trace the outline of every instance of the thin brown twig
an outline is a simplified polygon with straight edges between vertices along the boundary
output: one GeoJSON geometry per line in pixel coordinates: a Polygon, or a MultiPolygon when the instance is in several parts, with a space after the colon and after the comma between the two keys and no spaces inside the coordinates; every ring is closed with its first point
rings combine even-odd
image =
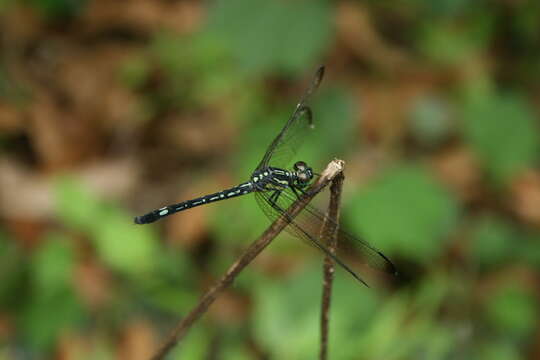
{"type": "MultiPolygon", "coordinates": [[[[332,180],[330,200],[328,207],[328,211],[321,231],[321,239],[327,239],[328,250],[335,255],[337,244],[337,235],[339,224],[339,218],[341,195],[344,178],[343,173],[341,172],[332,180]]],[[[326,255],[323,266],[323,288],[321,308],[321,332],[320,355],[320,360],[326,360],[328,355],[329,319],[331,296],[335,267],[333,260],[326,255]]]]}
{"type": "Polygon", "coordinates": [[[315,183],[307,190],[305,195],[291,205],[284,214],[275,221],[270,226],[256,241],[252,243],[240,257],[228,270],[222,278],[211,288],[203,295],[198,303],[187,316],[182,319],[173,330],[167,339],[162,345],[151,359],[154,360],[163,359],[176,344],[186,335],[188,331],[193,325],[207,310],[217,297],[219,293],[232,284],[237,275],[269,244],[312,199],[316,195],[342,171],[343,167],[343,161],[339,160],[332,160],[315,183]]]}

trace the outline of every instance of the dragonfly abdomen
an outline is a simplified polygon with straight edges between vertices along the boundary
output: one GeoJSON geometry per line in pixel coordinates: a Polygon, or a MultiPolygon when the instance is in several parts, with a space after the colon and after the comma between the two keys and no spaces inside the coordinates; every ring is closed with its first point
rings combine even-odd
{"type": "Polygon", "coordinates": [[[145,224],[154,222],[160,219],[181,211],[183,211],[198,206],[230,198],[247,194],[253,191],[253,186],[251,182],[246,182],[232,188],[186,201],[160,208],[144,215],[135,217],[135,224],[145,224]]]}

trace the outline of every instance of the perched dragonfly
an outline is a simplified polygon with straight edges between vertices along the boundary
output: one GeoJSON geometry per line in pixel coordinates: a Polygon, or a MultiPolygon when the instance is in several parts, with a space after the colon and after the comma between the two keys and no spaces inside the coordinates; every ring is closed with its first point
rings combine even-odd
{"type": "MultiPolygon", "coordinates": [[[[312,182],[314,175],[312,168],[302,161],[297,161],[290,170],[286,167],[294,157],[297,151],[313,126],[313,114],[308,102],[312,95],[321,83],[324,73],[323,65],[317,71],[310,87],[306,90],[291,116],[281,131],[272,142],[248,181],[226,190],[160,208],[141,216],[135,217],[134,221],[138,224],[145,224],[153,222],[178,212],[202,205],[251,193],[255,193],[256,200],[263,211],[270,219],[274,220],[283,215],[288,207],[304,193],[304,189],[312,182]]],[[[286,229],[291,234],[304,240],[324,253],[356,279],[367,286],[364,280],[325,245],[325,239],[320,239],[322,226],[325,220],[330,221],[317,209],[308,204],[294,219],[288,219],[289,223],[286,229]]],[[[337,238],[339,245],[338,252],[345,250],[345,253],[358,255],[360,261],[377,270],[392,274],[396,273],[395,267],[387,257],[368,243],[338,228],[337,238]]]]}

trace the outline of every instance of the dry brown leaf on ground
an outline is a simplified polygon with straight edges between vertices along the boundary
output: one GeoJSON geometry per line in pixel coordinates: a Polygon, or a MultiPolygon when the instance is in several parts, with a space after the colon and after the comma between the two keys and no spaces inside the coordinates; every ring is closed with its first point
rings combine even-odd
{"type": "Polygon", "coordinates": [[[94,33],[110,29],[127,28],[139,33],[150,35],[154,32],[164,28],[170,29],[182,33],[189,33],[194,31],[199,28],[203,20],[204,10],[201,2],[195,1],[175,1],[131,0],[118,2],[103,0],[90,1],[87,9],[83,15],[82,22],[86,33],[94,33]]]}
{"type": "Polygon", "coordinates": [[[125,322],[125,326],[118,352],[118,359],[127,360],[146,360],[150,358],[157,345],[156,340],[156,335],[153,329],[147,321],[140,319],[132,319],[125,322]]]}
{"type": "Polygon", "coordinates": [[[24,128],[25,123],[23,113],[20,108],[12,104],[4,103],[0,101],[0,132],[5,134],[10,133],[21,132],[24,128]]]}
{"type": "Polygon", "coordinates": [[[95,339],[87,335],[78,334],[71,331],[66,331],[60,335],[56,345],[56,357],[53,359],[66,360],[75,360],[82,359],[89,355],[99,351],[95,339]]]}
{"type": "Polygon", "coordinates": [[[159,119],[159,123],[156,126],[156,135],[160,140],[160,145],[164,145],[177,151],[176,157],[187,156],[194,158],[208,157],[218,154],[223,154],[228,152],[237,136],[237,129],[218,111],[210,111],[206,112],[199,112],[179,115],[173,115],[159,119]]]}
{"type": "Polygon", "coordinates": [[[249,319],[249,314],[250,308],[248,298],[234,291],[234,289],[229,289],[220,296],[209,310],[209,315],[212,320],[218,324],[228,325],[237,324],[242,324],[249,319]]]}
{"type": "Polygon", "coordinates": [[[89,309],[98,310],[108,303],[111,299],[111,283],[110,275],[107,270],[92,258],[85,259],[82,259],[77,265],[74,276],[74,282],[73,284],[83,301],[88,307],[89,309]]]}
{"type": "Polygon", "coordinates": [[[408,119],[416,99],[420,96],[430,91],[432,87],[429,79],[423,79],[422,73],[405,75],[393,83],[382,82],[378,79],[361,81],[356,92],[358,98],[361,105],[361,110],[359,115],[362,120],[361,132],[367,140],[385,147],[391,147],[395,146],[403,141],[408,132],[408,119]]]}
{"type": "Polygon", "coordinates": [[[536,170],[531,170],[519,176],[512,184],[511,189],[511,201],[510,206],[520,219],[527,223],[532,224],[536,226],[540,226],[540,171],[536,170]]]}
{"type": "Polygon", "coordinates": [[[388,43],[384,38],[379,35],[367,8],[361,5],[357,2],[343,1],[338,4],[336,16],[337,33],[338,39],[342,42],[359,58],[370,63],[371,65],[389,70],[397,70],[401,67],[408,66],[408,57],[405,52],[388,43]]]}
{"type": "MultiPolygon", "coordinates": [[[[0,158],[0,199],[0,216],[9,219],[33,219],[41,221],[55,218],[55,211],[54,186],[56,180],[55,176],[48,176],[28,170],[15,162],[0,158]]],[[[124,200],[130,197],[139,178],[137,168],[132,161],[125,159],[116,161],[104,161],[84,167],[72,172],[71,176],[80,181],[98,196],[110,200],[124,200]]]]}
{"type": "Polygon", "coordinates": [[[479,162],[471,151],[465,147],[461,146],[458,146],[445,150],[441,153],[435,155],[432,159],[431,164],[437,178],[444,184],[445,184],[463,200],[468,201],[474,200],[480,196],[479,189],[481,185],[481,179],[482,175],[479,162]]]}

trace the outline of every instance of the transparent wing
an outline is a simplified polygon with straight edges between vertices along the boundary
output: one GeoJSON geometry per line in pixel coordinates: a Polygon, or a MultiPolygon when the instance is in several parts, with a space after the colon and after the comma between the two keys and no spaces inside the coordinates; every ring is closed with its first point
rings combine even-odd
{"type": "MultiPolygon", "coordinates": [[[[331,258],[337,264],[350,274],[357,280],[369,288],[369,285],[348,266],[332,252],[320,241],[318,236],[314,236],[301,227],[294,219],[289,218],[289,225],[284,229],[294,236],[303,240],[308,244],[318,249],[331,258]]],[[[285,214],[285,209],[280,207],[278,203],[271,200],[270,195],[266,192],[257,192],[256,197],[257,201],[265,214],[273,221],[283,214],[285,214]]]]}
{"type": "MultiPolygon", "coordinates": [[[[394,275],[396,272],[396,268],[388,258],[366,241],[359,238],[345,231],[338,227],[338,243],[337,254],[347,255],[348,256],[352,255],[361,262],[378,271],[394,275]]],[[[294,219],[296,224],[312,237],[318,238],[322,235],[323,237],[328,235],[320,233],[324,221],[332,221],[317,209],[308,204],[294,219]]],[[[289,189],[285,189],[280,195],[276,202],[281,209],[287,209],[297,199],[295,194],[289,189]]],[[[272,216],[268,215],[268,210],[262,209],[271,219],[275,219],[276,215],[272,216]]],[[[261,200],[258,204],[262,207],[261,200]]],[[[333,223],[333,226],[338,226],[338,224],[333,223]]],[[[295,232],[293,235],[298,236],[295,232]]]]}
{"type": "Polygon", "coordinates": [[[310,129],[313,128],[313,118],[311,109],[308,105],[309,99],[318,87],[324,75],[324,68],[322,65],[317,71],[313,80],[310,86],[306,91],[297,105],[293,113],[283,128],[269,146],[263,158],[256,169],[266,168],[270,165],[282,168],[286,167],[301,146],[310,129]]]}
{"type": "MultiPolygon", "coordinates": [[[[374,247],[368,242],[341,229],[341,227],[332,220],[327,218],[320,210],[308,204],[300,214],[296,217],[295,221],[301,226],[309,232],[317,234],[325,220],[332,221],[333,225],[338,227],[338,253],[352,255],[359,260],[375,270],[393,275],[398,272],[392,262],[381,252],[374,247]]],[[[282,193],[279,200],[281,205],[286,208],[296,200],[296,195],[289,189],[282,193]]]]}

